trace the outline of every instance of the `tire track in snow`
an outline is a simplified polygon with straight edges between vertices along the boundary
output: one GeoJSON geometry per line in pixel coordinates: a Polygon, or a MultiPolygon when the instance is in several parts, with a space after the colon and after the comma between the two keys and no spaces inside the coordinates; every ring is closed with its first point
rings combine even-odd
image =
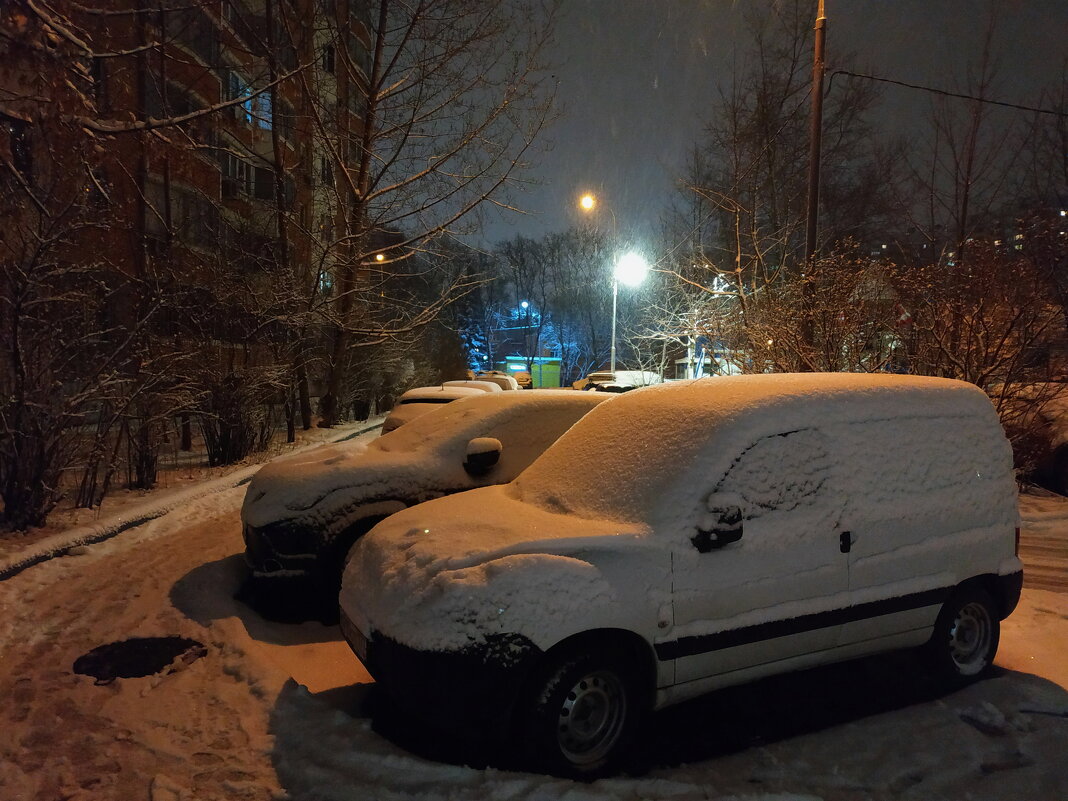
{"type": "Polygon", "coordinates": [[[1068,537],[1064,536],[1068,524],[1068,499],[1049,493],[1022,495],[1020,505],[1022,521],[1019,555],[1024,564],[1024,587],[1068,594],[1068,537]]]}

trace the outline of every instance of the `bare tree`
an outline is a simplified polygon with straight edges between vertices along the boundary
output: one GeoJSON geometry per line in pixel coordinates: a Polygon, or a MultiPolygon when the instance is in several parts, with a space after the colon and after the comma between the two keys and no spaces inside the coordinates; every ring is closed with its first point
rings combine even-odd
{"type": "Polygon", "coordinates": [[[130,483],[149,487],[155,478],[151,428],[161,420],[157,408],[173,403],[183,390],[172,376],[180,357],[168,343],[149,340],[149,325],[159,307],[162,274],[149,274],[110,249],[108,233],[127,227],[111,193],[121,165],[79,121],[100,113],[84,41],[50,15],[31,13],[21,5],[0,20],[0,112],[4,124],[0,150],[0,309],[0,495],[4,500],[3,523],[14,528],[40,525],[63,493],[60,480],[64,470],[80,459],[85,466],[78,501],[86,505],[98,503],[114,472],[117,425],[137,457],[130,483]]]}
{"type": "Polygon", "coordinates": [[[381,289],[396,265],[441,238],[455,236],[484,203],[508,204],[505,188],[524,166],[525,153],[547,120],[551,97],[549,75],[539,72],[541,51],[551,31],[552,11],[538,3],[479,0],[403,3],[392,0],[379,0],[367,21],[367,60],[355,60],[346,52],[336,53],[346,98],[360,106],[361,125],[345,137],[336,137],[324,111],[316,119],[341,200],[330,265],[334,290],[322,313],[332,331],[328,352],[328,378],[322,405],[324,424],[333,424],[339,418],[350,347],[376,342],[426,324],[471,285],[459,282],[446,288],[441,297],[426,308],[415,309],[388,302],[381,289]]]}

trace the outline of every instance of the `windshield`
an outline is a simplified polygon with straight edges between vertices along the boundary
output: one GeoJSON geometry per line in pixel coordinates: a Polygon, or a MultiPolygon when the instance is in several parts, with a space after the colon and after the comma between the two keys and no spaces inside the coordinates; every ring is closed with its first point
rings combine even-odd
{"type": "Polygon", "coordinates": [[[516,479],[515,485],[521,499],[553,511],[587,517],[599,517],[636,522],[646,521],[650,512],[659,505],[671,479],[678,473],[678,464],[689,463],[712,433],[691,424],[700,414],[682,399],[676,404],[656,403],[655,388],[634,391],[624,398],[598,406],[516,479]]]}
{"type": "MultiPolygon", "coordinates": [[[[482,392],[470,397],[453,400],[436,399],[428,402],[443,405],[406,423],[374,440],[369,447],[386,452],[409,452],[445,449],[454,443],[465,442],[472,436],[471,432],[484,427],[486,420],[502,409],[502,404],[488,405],[479,402],[484,397],[494,397],[482,392]]],[[[421,399],[414,399],[406,403],[428,403],[421,399]]]]}

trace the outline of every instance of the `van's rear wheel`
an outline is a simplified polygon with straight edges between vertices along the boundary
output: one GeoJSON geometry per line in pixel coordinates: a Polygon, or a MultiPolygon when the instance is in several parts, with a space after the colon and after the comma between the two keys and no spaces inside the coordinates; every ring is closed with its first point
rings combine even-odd
{"type": "Polygon", "coordinates": [[[595,655],[591,653],[567,654],[551,663],[541,675],[541,679],[535,687],[533,699],[519,735],[523,740],[523,750],[530,767],[557,775],[586,779],[607,775],[615,771],[634,735],[640,713],[636,679],[623,654],[611,651],[595,655]]]}
{"type": "Polygon", "coordinates": [[[988,593],[978,586],[959,588],[944,605],[937,619],[932,637],[927,647],[932,666],[942,677],[957,682],[966,681],[980,675],[992,665],[998,646],[1000,634],[1000,618],[996,604],[988,593]]]}

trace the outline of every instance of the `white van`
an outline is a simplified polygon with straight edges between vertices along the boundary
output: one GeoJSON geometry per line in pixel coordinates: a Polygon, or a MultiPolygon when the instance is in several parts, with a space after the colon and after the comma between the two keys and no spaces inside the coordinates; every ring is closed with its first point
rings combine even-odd
{"type": "Polygon", "coordinates": [[[1012,612],[1019,598],[1023,570],[1016,552],[1018,514],[1011,451],[989,399],[973,385],[942,379],[882,375],[782,374],[708,378],[643,388],[593,410],[511,483],[446,498],[398,513],[372,530],[352,553],[341,592],[343,632],[372,675],[400,699],[457,719],[501,721],[520,734],[530,764],[560,774],[592,776],[614,769],[643,714],[711,690],[774,674],[892,649],[924,645],[935,669],[953,680],[976,676],[991,664],[998,644],[999,621],[1012,612]]]}

